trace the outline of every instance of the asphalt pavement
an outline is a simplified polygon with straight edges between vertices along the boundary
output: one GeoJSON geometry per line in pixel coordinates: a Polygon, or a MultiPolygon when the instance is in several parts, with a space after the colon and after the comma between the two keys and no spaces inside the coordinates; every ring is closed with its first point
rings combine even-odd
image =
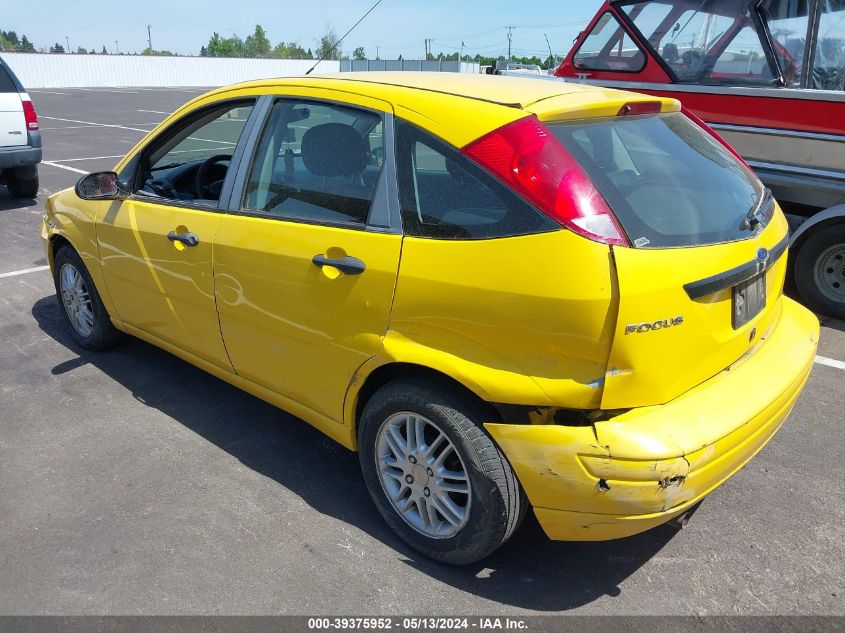
{"type": "Polygon", "coordinates": [[[552,543],[530,516],[514,538],[486,561],[464,568],[445,567],[419,556],[393,536],[370,503],[355,456],[300,421],[137,339],[106,353],[90,353],[73,344],[57,306],[37,227],[47,195],[72,185],[83,173],[110,168],[167,114],[202,91],[190,89],[30,90],[40,117],[45,149],[38,200],[17,202],[0,186],[0,614],[554,614],[845,614],[845,474],[841,455],[845,434],[845,322],[825,321],[819,353],[823,356],[785,427],[751,463],[707,499],[684,530],[662,527],[628,539],[601,543],[552,543]]]}

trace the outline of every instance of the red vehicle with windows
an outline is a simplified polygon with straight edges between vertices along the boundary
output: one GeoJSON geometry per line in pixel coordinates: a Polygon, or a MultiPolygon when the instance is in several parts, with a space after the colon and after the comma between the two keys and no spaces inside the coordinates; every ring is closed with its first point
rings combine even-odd
{"type": "Polygon", "coordinates": [[[805,303],[819,312],[845,319],[845,0],[608,0],[604,4],[555,73],[557,77],[676,98],[735,147],[784,206],[792,226],[790,260],[792,285],[805,303]]]}

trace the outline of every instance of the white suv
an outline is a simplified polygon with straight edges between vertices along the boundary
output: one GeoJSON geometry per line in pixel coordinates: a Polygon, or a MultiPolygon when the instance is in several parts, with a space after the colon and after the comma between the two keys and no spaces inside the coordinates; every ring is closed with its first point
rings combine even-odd
{"type": "Polygon", "coordinates": [[[18,198],[34,198],[37,194],[39,185],[37,166],[42,157],[41,139],[36,111],[30,98],[10,68],[0,58],[0,183],[6,184],[12,196],[18,198]]]}

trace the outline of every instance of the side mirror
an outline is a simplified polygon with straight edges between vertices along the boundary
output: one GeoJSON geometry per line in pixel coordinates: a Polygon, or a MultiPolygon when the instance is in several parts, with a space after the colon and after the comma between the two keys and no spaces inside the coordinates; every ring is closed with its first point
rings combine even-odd
{"type": "Polygon", "coordinates": [[[115,172],[108,171],[88,174],[80,179],[75,186],[76,195],[80,198],[86,200],[114,200],[125,199],[130,193],[122,187],[115,172]]]}

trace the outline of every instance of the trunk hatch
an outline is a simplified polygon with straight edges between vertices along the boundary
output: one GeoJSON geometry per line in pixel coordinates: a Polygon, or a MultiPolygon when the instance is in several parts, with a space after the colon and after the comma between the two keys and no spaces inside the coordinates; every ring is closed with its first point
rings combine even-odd
{"type": "Polygon", "coordinates": [[[586,117],[573,121],[552,121],[545,124],[592,179],[624,231],[629,245],[612,247],[619,292],[619,310],[604,383],[602,409],[621,409],[663,404],[715,375],[735,362],[763,337],[773,323],[785,276],[787,235],[787,222],[755,174],[708,130],[679,112],[629,115],[624,107],[617,116],[586,117]]]}
{"type": "Polygon", "coordinates": [[[787,224],[780,212],[766,229],[754,238],[741,242],[691,248],[658,250],[615,248],[614,253],[620,296],[617,324],[609,358],[601,407],[607,409],[632,408],[665,403],[715,375],[733,363],[765,337],[776,315],[776,306],[782,291],[787,259],[782,249],[787,235],[787,224]],[[734,327],[735,288],[726,280],[727,287],[692,299],[684,286],[712,278],[717,281],[728,271],[754,264],[760,247],[775,255],[782,253],[762,274],[765,281],[765,305],[747,323],[734,327]]]}

